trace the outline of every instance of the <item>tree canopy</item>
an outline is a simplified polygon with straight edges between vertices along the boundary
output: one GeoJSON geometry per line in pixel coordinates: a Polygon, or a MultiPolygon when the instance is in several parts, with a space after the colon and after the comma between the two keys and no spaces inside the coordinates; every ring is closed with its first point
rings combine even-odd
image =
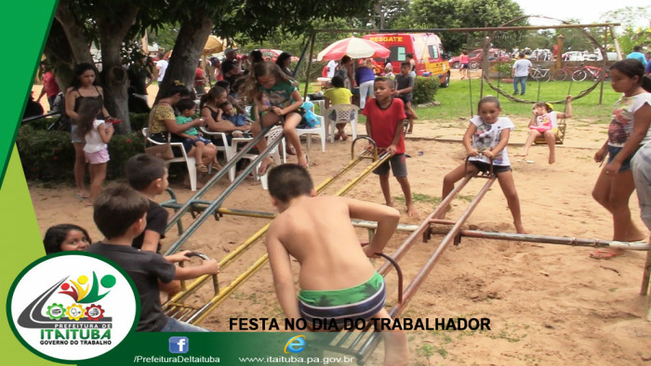
{"type": "MultiPolygon", "coordinates": [[[[206,39],[211,32],[227,38],[244,36],[254,40],[261,40],[278,31],[289,37],[311,32],[314,21],[321,19],[326,20],[359,14],[366,14],[373,0],[332,0],[324,2],[288,2],[284,0],[248,0],[240,1],[168,0],[163,2],[150,0],[60,0],[55,16],[56,21],[46,45],[45,54],[60,75],[69,75],[75,64],[83,62],[95,62],[90,52],[91,43],[97,44],[101,51],[101,82],[104,86],[106,106],[110,113],[126,121],[118,126],[123,133],[130,130],[127,105],[127,87],[125,53],[137,52],[131,46],[149,29],[154,31],[178,23],[178,32],[169,66],[160,89],[161,94],[176,80],[192,86],[195,69],[206,39]],[[70,51],[63,54],[61,50],[70,51]]],[[[65,88],[70,80],[59,79],[65,88]]]]}

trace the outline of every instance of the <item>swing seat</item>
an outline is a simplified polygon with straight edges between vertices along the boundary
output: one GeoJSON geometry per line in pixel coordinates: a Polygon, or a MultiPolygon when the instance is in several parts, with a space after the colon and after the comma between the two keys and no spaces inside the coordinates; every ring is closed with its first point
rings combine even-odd
{"type": "MultiPolygon", "coordinates": [[[[564,119],[558,122],[558,129],[556,135],[556,139],[555,144],[558,145],[563,145],[566,131],[566,123],[564,119]]],[[[544,137],[540,136],[534,140],[535,145],[536,144],[546,144],[546,141],[544,137]]]]}

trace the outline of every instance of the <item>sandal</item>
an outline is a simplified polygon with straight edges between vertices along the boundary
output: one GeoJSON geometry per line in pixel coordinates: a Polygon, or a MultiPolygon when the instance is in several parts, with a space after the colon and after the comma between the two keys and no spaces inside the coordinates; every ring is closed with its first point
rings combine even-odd
{"type": "Polygon", "coordinates": [[[306,163],[304,165],[298,164],[298,165],[307,170],[308,168],[309,170],[309,156],[306,154],[305,153],[306,163]]]}
{"type": "Polygon", "coordinates": [[[615,251],[599,249],[597,250],[589,253],[590,258],[597,259],[610,259],[619,256],[623,256],[625,252],[621,251],[615,251]]]}
{"type": "Polygon", "coordinates": [[[202,163],[196,163],[195,165],[198,171],[202,173],[206,173],[208,172],[208,168],[202,163]]]}
{"type": "Polygon", "coordinates": [[[211,168],[216,171],[218,171],[222,169],[223,168],[218,162],[214,161],[211,164],[211,168]]]}
{"type": "Polygon", "coordinates": [[[286,153],[289,155],[296,155],[296,151],[294,147],[290,145],[286,149],[286,153]]]}

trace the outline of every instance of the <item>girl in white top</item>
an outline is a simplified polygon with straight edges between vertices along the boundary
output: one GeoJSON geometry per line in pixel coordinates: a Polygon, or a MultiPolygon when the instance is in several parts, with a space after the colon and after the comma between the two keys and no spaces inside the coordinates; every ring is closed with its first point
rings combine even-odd
{"type": "Polygon", "coordinates": [[[80,101],[78,113],[79,117],[76,121],[78,124],[77,133],[85,138],[86,143],[83,149],[86,159],[89,164],[90,176],[91,180],[90,185],[90,195],[86,206],[92,206],[94,198],[100,193],[102,184],[106,176],[107,163],[109,159],[107,144],[114,133],[113,125],[102,120],[96,119],[97,115],[102,109],[102,100],[98,98],[85,98],[80,101]]]}
{"type": "MultiPolygon", "coordinates": [[[[478,104],[478,116],[473,117],[469,126],[463,138],[463,142],[468,158],[468,164],[463,163],[444,177],[442,196],[444,199],[454,188],[455,183],[469,174],[474,174],[479,171],[489,172],[491,160],[493,164],[493,171],[507,200],[509,208],[513,217],[513,222],[518,233],[525,233],[521,218],[520,205],[512,174],[507,149],[507,145],[510,133],[515,127],[509,118],[499,116],[502,110],[499,100],[491,95],[481,99],[478,104]]],[[[447,206],[437,218],[444,218],[451,207],[447,206]]]]}
{"type": "MultiPolygon", "coordinates": [[[[614,226],[613,240],[628,242],[642,240],[646,237],[632,221],[629,206],[629,198],[636,187],[631,169],[631,160],[636,151],[650,139],[649,130],[651,123],[651,94],[644,89],[643,85],[650,88],[649,81],[644,79],[644,68],[638,60],[632,59],[627,59],[614,63],[610,68],[611,84],[614,91],[623,93],[620,99],[616,102],[608,132],[608,139],[594,157],[595,162],[600,163],[609,155],[608,159],[598,178],[592,193],[594,199],[612,214],[614,226]]],[[[591,257],[599,259],[606,259],[623,254],[623,250],[607,250],[601,249],[590,253],[591,257]]]]}
{"type": "Polygon", "coordinates": [[[524,147],[524,154],[518,155],[526,158],[530,147],[537,137],[543,136],[549,148],[549,154],[548,163],[552,165],[555,161],[555,147],[556,137],[558,130],[558,120],[572,117],[572,108],[571,104],[572,96],[568,95],[566,98],[566,111],[561,113],[553,111],[553,107],[550,103],[542,102],[535,103],[532,108],[533,115],[529,124],[530,132],[524,147]]]}

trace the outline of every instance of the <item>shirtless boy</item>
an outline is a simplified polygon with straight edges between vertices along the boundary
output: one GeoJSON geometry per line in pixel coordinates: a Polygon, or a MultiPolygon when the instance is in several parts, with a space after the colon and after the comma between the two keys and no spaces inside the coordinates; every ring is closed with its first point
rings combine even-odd
{"type": "MultiPolygon", "coordinates": [[[[306,170],[297,165],[287,164],[273,168],[269,173],[268,182],[272,202],[279,212],[267,232],[266,243],[277,297],[286,317],[293,319],[304,318],[310,325],[315,318],[332,318],[340,325],[344,323],[344,319],[390,318],[384,307],[386,293],[383,277],[378,274],[368,258],[382,251],[396,229],[400,215],[396,209],[382,205],[340,197],[317,197],[312,181],[306,170]],[[350,218],[377,221],[378,225],[376,234],[368,245],[362,248],[350,218]],[[290,255],[300,263],[299,284],[301,289],[297,298],[291,266],[290,255]],[[328,306],[319,305],[319,300],[325,299],[330,301],[328,306]]],[[[405,334],[401,331],[388,331],[382,331],[385,342],[385,365],[407,365],[408,351],[405,334]]]]}

